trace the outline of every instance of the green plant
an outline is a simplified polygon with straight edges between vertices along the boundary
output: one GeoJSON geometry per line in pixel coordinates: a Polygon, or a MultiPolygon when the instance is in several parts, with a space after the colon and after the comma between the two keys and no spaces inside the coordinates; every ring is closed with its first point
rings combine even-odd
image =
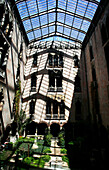
{"type": "Polygon", "coordinates": [[[35,160],[34,159],[33,163],[30,164],[30,165],[35,167],[44,168],[45,162],[42,158],[40,158],[35,160]]]}
{"type": "MultiPolygon", "coordinates": [[[[21,89],[21,82],[22,81],[18,80],[16,86],[16,91],[15,100],[15,104],[16,116],[17,116],[19,112],[19,105],[20,101],[21,89]]],[[[17,118],[18,117],[16,117],[16,118],[17,118]]]]}
{"type": "Polygon", "coordinates": [[[50,155],[44,155],[43,157],[42,155],[42,159],[46,162],[49,162],[50,158],[51,160],[50,155]]]}
{"type": "Polygon", "coordinates": [[[64,155],[63,157],[62,155],[62,159],[63,161],[68,163],[69,166],[69,161],[68,157],[64,155]]]}
{"type": "Polygon", "coordinates": [[[27,157],[24,159],[24,163],[28,164],[29,166],[31,163],[32,161],[33,163],[34,159],[33,157],[27,157]]]}
{"type": "Polygon", "coordinates": [[[51,138],[53,137],[51,133],[48,131],[48,134],[45,135],[45,142],[44,140],[45,143],[44,144],[48,146],[51,146],[51,138]]]}
{"type": "Polygon", "coordinates": [[[64,148],[63,147],[60,151],[61,153],[66,154],[67,154],[67,150],[64,148]]]}
{"type": "Polygon", "coordinates": [[[47,148],[43,150],[43,153],[51,153],[51,150],[48,148],[47,148]]]}
{"type": "Polygon", "coordinates": [[[45,162],[42,158],[33,159],[35,158],[32,157],[27,157],[24,159],[24,163],[25,163],[34,167],[44,168],[45,162]]]}
{"type": "Polygon", "coordinates": [[[72,145],[74,145],[74,143],[75,142],[71,141],[67,144],[72,145]]]}
{"type": "Polygon", "coordinates": [[[1,153],[0,154],[0,162],[3,161],[4,161],[10,157],[12,153],[12,151],[8,150],[7,151],[5,150],[1,153]]]}
{"type": "Polygon", "coordinates": [[[64,138],[65,134],[64,131],[61,131],[58,135],[58,145],[62,147],[66,146],[65,145],[65,141],[64,138]]]}

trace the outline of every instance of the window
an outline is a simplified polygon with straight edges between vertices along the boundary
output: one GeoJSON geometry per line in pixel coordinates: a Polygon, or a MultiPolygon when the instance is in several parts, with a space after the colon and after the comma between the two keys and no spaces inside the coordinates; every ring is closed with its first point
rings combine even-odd
{"type": "Polygon", "coordinates": [[[65,117],[65,105],[63,100],[61,100],[60,107],[60,119],[64,119],[65,117]]]}
{"type": "Polygon", "coordinates": [[[92,77],[93,81],[96,81],[96,73],[95,68],[92,68],[92,77]]]}
{"type": "Polygon", "coordinates": [[[33,115],[35,110],[35,101],[31,100],[30,105],[30,114],[33,115]]]}
{"type": "Polygon", "coordinates": [[[106,42],[107,40],[107,33],[105,24],[102,24],[101,29],[102,42],[103,46],[106,42]]]}
{"type": "Polygon", "coordinates": [[[52,61],[52,55],[50,54],[48,54],[49,64],[49,65],[51,68],[53,64],[52,61]]]}
{"type": "Polygon", "coordinates": [[[79,62],[78,57],[76,54],[73,58],[74,60],[74,67],[78,67],[77,68],[79,67],[79,63],[77,62],[79,62]]]}
{"type": "Polygon", "coordinates": [[[94,58],[93,54],[93,50],[92,45],[89,46],[90,56],[90,57],[91,62],[94,58]]]}
{"type": "Polygon", "coordinates": [[[48,99],[46,106],[46,119],[65,119],[65,105],[63,100],[60,101],[62,102],[58,102],[57,100],[48,99]]]}
{"type": "Polygon", "coordinates": [[[55,99],[53,102],[53,119],[58,119],[58,103],[55,99]]]}
{"type": "Polygon", "coordinates": [[[63,67],[63,57],[61,53],[59,56],[59,67],[63,67]]]}
{"type": "Polygon", "coordinates": [[[54,67],[58,67],[58,55],[54,55],[54,67]]]}
{"type": "Polygon", "coordinates": [[[106,61],[108,74],[109,77],[109,42],[104,48],[106,61]]]}
{"type": "Polygon", "coordinates": [[[62,54],[58,55],[56,54],[54,55],[48,54],[49,63],[49,67],[63,67],[63,58],[62,54]]]}
{"type": "Polygon", "coordinates": [[[108,37],[109,40],[109,16],[107,16],[106,21],[106,26],[108,37]]]}
{"type": "Polygon", "coordinates": [[[58,70],[50,70],[49,73],[49,91],[62,91],[62,71],[58,70]]]}
{"type": "Polygon", "coordinates": [[[31,76],[31,91],[34,92],[36,91],[36,74],[34,72],[31,76]]]}
{"type": "Polygon", "coordinates": [[[80,77],[77,75],[75,78],[75,84],[74,82],[75,87],[74,91],[77,92],[81,92],[81,86],[80,77]]]}
{"type": "Polygon", "coordinates": [[[33,65],[36,66],[37,66],[37,53],[33,55],[33,65]]]}
{"type": "Polygon", "coordinates": [[[81,103],[78,99],[77,102],[75,104],[75,120],[81,120],[81,103]]]}

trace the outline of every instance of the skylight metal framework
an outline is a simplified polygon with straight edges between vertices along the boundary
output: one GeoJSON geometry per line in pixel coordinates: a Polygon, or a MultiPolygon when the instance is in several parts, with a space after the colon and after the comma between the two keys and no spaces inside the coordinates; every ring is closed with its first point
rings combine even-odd
{"type": "Polygon", "coordinates": [[[89,27],[97,8],[99,4],[100,0],[15,0],[18,9],[26,32],[30,43],[33,42],[45,39],[49,37],[55,37],[55,36],[64,38],[70,40],[68,41],[73,41],[77,42],[82,43],[89,27]]]}

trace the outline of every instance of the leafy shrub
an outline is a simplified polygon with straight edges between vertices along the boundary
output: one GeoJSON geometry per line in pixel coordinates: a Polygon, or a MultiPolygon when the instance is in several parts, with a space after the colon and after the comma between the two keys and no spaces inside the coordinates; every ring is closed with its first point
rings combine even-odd
{"type": "Polygon", "coordinates": [[[51,150],[48,148],[47,148],[43,150],[43,153],[51,153],[51,150]]]}
{"type": "Polygon", "coordinates": [[[61,153],[66,154],[67,154],[67,150],[64,148],[63,147],[60,151],[61,153]]]}
{"type": "Polygon", "coordinates": [[[62,159],[63,161],[68,163],[69,165],[69,160],[67,156],[63,155],[65,156],[62,156],[62,159]]]}
{"type": "Polygon", "coordinates": [[[64,131],[62,131],[58,134],[58,138],[63,138],[65,134],[64,131]]]}
{"type": "Polygon", "coordinates": [[[59,142],[58,140],[58,145],[64,147],[65,145],[64,134],[65,136],[64,131],[62,131],[58,134],[58,138],[59,142]]]}
{"type": "Polygon", "coordinates": [[[51,135],[49,131],[47,135],[45,135],[45,140],[44,144],[47,146],[51,146],[51,142],[52,134],[51,135]]]}
{"type": "Polygon", "coordinates": [[[32,161],[33,163],[34,159],[33,157],[27,157],[24,159],[24,163],[28,164],[29,166],[31,163],[32,161]]]}
{"type": "Polygon", "coordinates": [[[42,158],[40,158],[35,160],[34,160],[32,164],[30,165],[32,166],[42,168],[44,168],[45,162],[42,158]]]}
{"type": "Polygon", "coordinates": [[[75,142],[71,141],[67,144],[72,145],[74,145],[74,143],[75,142]]]}
{"type": "Polygon", "coordinates": [[[42,168],[44,168],[45,162],[42,158],[39,158],[35,159],[32,157],[27,157],[24,159],[24,163],[25,163],[32,166],[42,168]]]}
{"type": "Polygon", "coordinates": [[[44,155],[43,157],[42,155],[42,159],[46,162],[49,162],[50,158],[51,160],[50,155],[44,155]]]}
{"type": "Polygon", "coordinates": [[[5,160],[11,156],[12,152],[13,151],[7,150],[8,151],[4,150],[1,154],[0,152],[0,162],[5,160]]]}

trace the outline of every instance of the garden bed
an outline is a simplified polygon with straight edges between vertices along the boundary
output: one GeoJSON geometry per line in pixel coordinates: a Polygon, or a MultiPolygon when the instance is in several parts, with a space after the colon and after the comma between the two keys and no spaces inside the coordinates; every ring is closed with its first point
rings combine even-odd
{"type": "Polygon", "coordinates": [[[1,154],[0,152],[0,161],[5,161],[12,155],[13,151],[8,150],[4,150],[4,152],[3,150],[1,154]]]}

